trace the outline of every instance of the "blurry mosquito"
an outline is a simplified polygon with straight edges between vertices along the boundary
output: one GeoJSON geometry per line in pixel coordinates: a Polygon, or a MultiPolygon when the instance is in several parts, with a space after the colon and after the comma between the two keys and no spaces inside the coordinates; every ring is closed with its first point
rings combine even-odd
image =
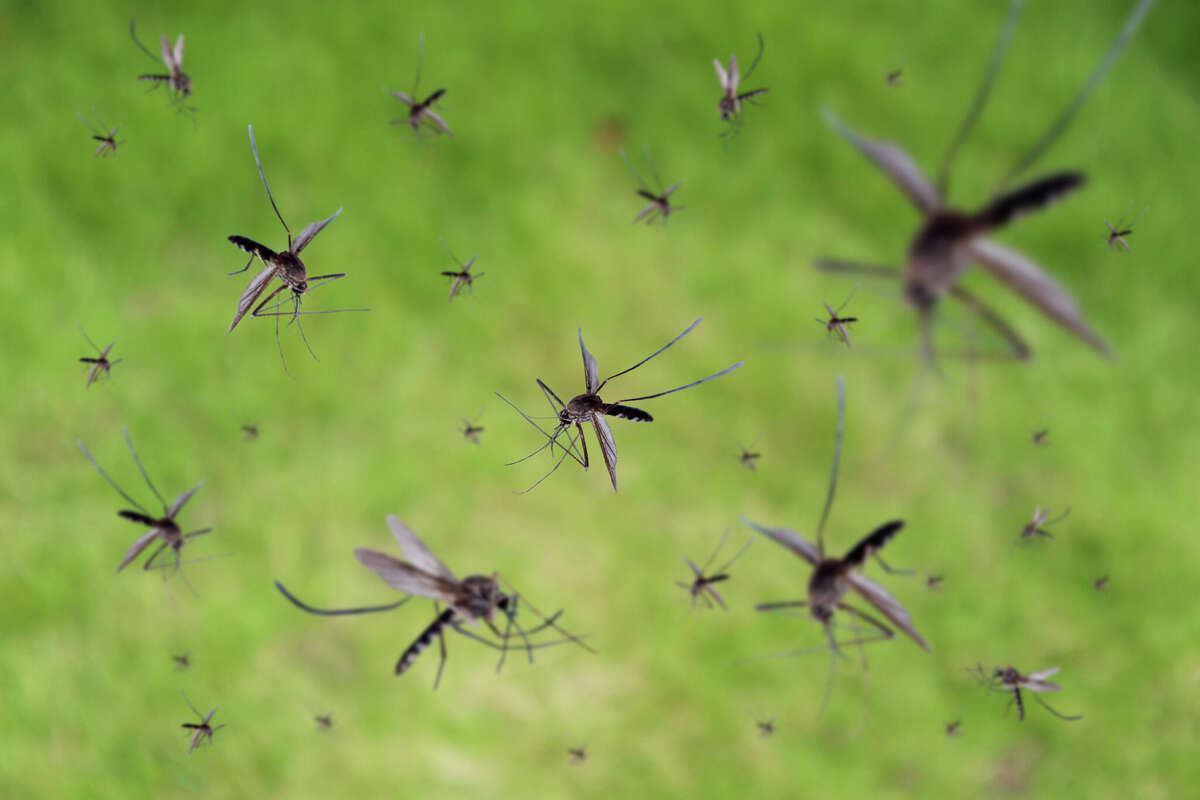
{"type": "Polygon", "coordinates": [[[939,574],[940,575],[928,575],[926,579],[926,587],[932,591],[940,591],[944,576],[939,574]]]}
{"type": "Polygon", "coordinates": [[[902,69],[898,68],[897,69],[886,72],[886,82],[893,87],[899,87],[902,83],[902,69]]]}
{"type": "Polygon", "coordinates": [[[1098,591],[1108,590],[1109,578],[1108,574],[1095,579],[1093,584],[1095,589],[1098,591]]]}
{"type": "Polygon", "coordinates": [[[314,720],[317,725],[317,729],[322,732],[330,731],[334,725],[331,712],[326,714],[314,714],[314,720]]]}
{"type": "MultiPolygon", "coordinates": [[[[137,79],[141,81],[150,81],[154,83],[153,89],[161,85],[167,86],[173,102],[180,105],[181,110],[195,111],[195,109],[184,106],[183,102],[191,93],[191,82],[189,76],[184,73],[181,66],[183,58],[184,36],[180,33],[172,49],[165,33],[161,38],[161,58],[167,69],[167,74],[142,74],[137,79]]],[[[144,52],[151,61],[157,63],[158,59],[137,39],[135,31],[135,21],[130,19],[130,34],[136,46],[144,52]]]]}
{"type": "MultiPolygon", "coordinates": [[[[762,454],[758,452],[753,452],[746,447],[739,445],[741,452],[739,459],[741,464],[752,471],[756,471],[756,463],[762,454]]],[[[754,442],[749,447],[754,447],[754,442]]]]}
{"type": "Polygon", "coordinates": [[[287,364],[279,337],[279,317],[291,317],[288,324],[295,323],[310,354],[317,359],[304,333],[300,319],[301,315],[337,313],[341,311],[363,311],[368,309],[344,309],[317,311],[300,311],[301,299],[305,293],[325,283],[345,277],[347,273],[333,273],[309,277],[299,254],[319,233],[341,213],[341,208],[330,217],[322,221],[310,223],[293,239],[291,231],[282,217],[270,191],[260,161],[251,124],[249,128],[249,137],[256,165],[271,205],[288,236],[287,250],[276,252],[250,238],[238,235],[227,236],[228,240],[251,256],[245,267],[230,275],[246,271],[257,257],[265,267],[250,282],[239,299],[237,310],[229,328],[231,333],[248,311],[253,317],[275,317],[277,346],[286,372],[287,364]],[[281,283],[259,303],[258,300],[272,280],[278,276],[281,283]],[[268,307],[269,303],[283,291],[290,291],[290,296],[268,307]],[[290,300],[292,310],[280,310],[290,300]]]}
{"type": "Polygon", "coordinates": [[[1043,429],[1041,430],[1032,432],[1032,440],[1035,445],[1042,445],[1048,443],[1047,438],[1049,433],[1049,429],[1043,429]]]}
{"type": "MultiPolygon", "coordinates": [[[[737,122],[744,102],[768,92],[767,87],[743,92],[738,92],[739,84],[742,79],[735,54],[730,55],[728,72],[718,59],[714,59],[714,67],[721,85],[722,95],[718,105],[722,121],[732,123],[737,122]]],[[[764,50],[764,41],[762,35],[758,32],[758,52],[744,78],[748,80],[760,61],[764,50]]]]}
{"type": "Polygon", "coordinates": [[[842,304],[835,311],[828,303],[823,301],[823,305],[828,313],[828,319],[816,318],[817,322],[825,327],[828,336],[836,335],[846,346],[850,348],[850,340],[848,334],[847,325],[857,322],[858,317],[842,317],[838,315],[848,304],[857,290],[857,285],[842,304]]]}
{"type": "Polygon", "coordinates": [[[569,748],[568,752],[570,763],[575,764],[579,764],[585,762],[587,758],[586,747],[581,745],[581,746],[569,748]]]}
{"type": "Polygon", "coordinates": [[[743,547],[726,563],[713,571],[713,574],[706,574],[710,566],[723,548],[730,532],[726,530],[716,548],[702,567],[698,567],[690,559],[684,558],[685,562],[693,572],[692,583],[676,582],[677,586],[689,592],[693,609],[696,605],[697,599],[703,600],[709,609],[714,601],[723,609],[728,610],[722,596],[713,584],[727,580],[731,577],[727,571],[753,543],[753,538],[749,539],[743,547]]]}
{"type": "Polygon", "coordinates": [[[241,427],[243,434],[243,441],[251,441],[257,439],[259,435],[258,425],[254,424],[243,424],[241,427]]]}
{"type": "Polygon", "coordinates": [[[1108,245],[1112,246],[1119,251],[1122,247],[1126,252],[1130,251],[1130,247],[1125,237],[1129,236],[1134,232],[1133,227],[1140,219],[1148,209],[1147,207],[1130,223],[1126,225],[1123,221],[1132,206],[1132,201],[1129,207],[1115,225],[1106,220],[1106,225],[1109,229],[1109,233],[1106,238],[1108,245]]]}
{"type": "Polygon", "coordinates": [[[76,324],[81,333],[89,344],[97,353],[97,357],[79,357],[79,362],[92,365],[89,370],[85,388],[89,388],[96,380],[103,376],[111,379],[111,367],[124,359],[109,360],[108,355],[115,343],[111,343],[102,350],[96,346],[81,326],[76,324]]]}
{"type": "Polygon", "coordinates": [[[557,625],[562,610],[547,618],[526,601],[523,605],[541,619],[543,623],[526,630],[515,620],[521,598],[516,592],[510,594],[500,591],[500,576],[471,575],[460,581],[399,518],[388,514],[387,523],[408,561],[402,561],[386,554],[366,548],[357,548],[354,553],[361,563],[374,571],[393,588],[411,595],[396,603],[384,606],[333,610],[316,609],[301,602],[276,581],[275,586],[293,604],[310,613],[325,615],[345,615],[391,610],[415,596],[425,597],[446,605],[403,653],[395,665],[395,675],[406,672],[436,636],[440,641],[441,657],[434,683],[437,688],[446,660],[444,630],[447,626],[464,636],[502,652],[496,670],[501,670],[510,649],[525,649],[532,664],[533,650],[572,642],[593,653],[592,648],[557,625]],[[499,639],[498,643],[470,631],[461,624],[465,621],[476,627],[482,620],[499,639]],[[562,634],[563,639],[534,643],[528,637],[548,628],[562,634]],[[500,632],[492,621],[498,609],[505,617],[504,633],[500,632]],[[510,640],[518,635],[524,643],[510,646],[510,640]]]}
{"type": "Polygon", "coordinates": [[[171,656],[172,660],[175,662],[177,670],[186,670],[190,665],[189,652],[184,652],[186,653],[171,656]]]}
{"type": "Polygon", "coordinates": [[[95,113],[93,108],[94,123],[86,121],[83,116],[76,113],[77,118],[92,132],[91,138],[100,143],[95,152],[94,157],[107,156],[111,154],[115,155],[119,145],[126,140],[116,141],[115,136],[120,127],[109,128],[95,113]]]}
{"type": "Polygon", "coordinates": [[[439,131],[453,137],[451,130],[446,123],[433,109],[433,104],[445,94],[446,89],[440,88],[421,101],[417,101],[423,61],[423,48],[424,38],[422,33],[419,38],[419,48],[418,65],[411,95],[391,90],[385,90],[408,106],[408,114],[405,119],[393,120],[391,124],[408,124],[419,138],[422,123],[428,123],[427,127],[433,127],[435,133],[439,131]]]}
{"type": "Polygon", "coordinates": [[[718,378],[742,366],[744,362],[740,361],[715,374],[682,386],[649,395],[628,398],[612,403],[605,403],[599,395],[600,390],[612,379],[633,371],[666,350],[693,330],[703,318],[698,318],[684,331],[661,348],[631,367],[599,381],[597,362],[584,345],[580,328],[578,335],[585,376],[585,393],[577,395],[565,403],[540,379],[536,380],[556,416],[557,425],[552,432],[547,432],[530,417],[501,395],[497,395],[547,438],[546,443],[524,457],[506,465],[521,463],[549,446],[551,457],[556,444],[564,451],[550,471],[521,493],[530,491],[555,472],[568,455],[587,471],[589,461],[583,426],[587,421],[592,423],[613,488],[617,490],[616,465],[618,456],[614,439],[605,416],[611,416],[635,422],[649,422],[654,420],[648,412],[623,403],[652,399],[693,387],[718,378]],[[559,442],[559,436],[565,431],[568,443],[564,448],[559,442]],[[573,425],[579,436],[574,438],[569,430],[573,425]],[[582,446],[582,455],[575,449],[576,442],[582,446]]]}
{"type": "MultiPolygon", "coordinates": [[[[909,244],[904,270],[827,258],[817,259],[817,268],[902,280],[907,301],[921,316],[923,354],[928,365],[934,361],[932,316],[939,299],[948,292],[1005,339],[1009,350],[1000,356],[1024,361],[1032,355],[1029,346],[1001,317],[958,284],[962,273],[976,261],[1042,312],[1105,356],[1112,355],[1107,345],[1088,324],[1070,293],[1027,257],[991,241],[988,236],[1024,214],[1035,212],[1081,187],[1086,180],[1082,172],[1058,171],[1013,189],[1004,188],[1033,164],[1065,129],[1133,35],[1155,0],[1139,0],[1108,52],[1066,110],[1006,176],[990,201],[974,212],[961,211],[946,205],[950,168],[955,155],[979,117],[1008,48],[1022,0],[1013,0],[1003,33],[969,111],[943,157],[936,182],[931,184],[908,154],[894,143],[862,137],[826,111],[825,118],[831,127],[889,177],[923,214],[923,223],[909,244]]],[[[987,354],[968,351],[968,357],[981,357],[987,354]]]]}
{"type": "MultiPolygon", "coordinates": [[[[479,435],[486,429],[482,426],[476,426],[473,421],[462,418],[463,426],[460,431],[465,439],[477,445],[479,444],[479,435]]],[[[482,412],[475,418],[477,422],[482,415],[482,412]]]]}
{"type": "Polygon", "coordinates": [[[1069,508],[1059,516],[1053,519],[1049,519],[1049,510],[1037,505],[1032,520],[1023,527],[1021,534],[1021,540],[1026,540],[1036,535],[1048,538],[1053,538],[1052,534],[1044,528],[1063,520],[1071,513],[1069,508]]]}
{"type": "Polygon", "coordinates": [[[1022,693],[1023,689],[1031,692],[1031,696],[1048,711],[1060,719],[1067,721],[1079,721],[1084,715],[1066,716],[1053,709],[1037,695],[1040,693],[1061,691],[1062,686],[1045,680],[1059,672],[1059,667],[1053,667],[1035,672],[1024,676],[1014,667],[995,668],[989,677],[981,665],[977,665],[973,670],[967,670],[977,674],[980,682],[990,690],[994,689],[1012,694],[1018,713],[1018,721],[1023,721],[1025,714],[1022,693]]]}
{"type": "Polygon", "coordinates": [[[190,701],[184,691],[179,690],[189,708],[202,720],[199,724],[193,723],[182,723],[181,728],[194,730],[189,749],[189,755],[200,745],[205,737],[211,742],[215,732],[226,726],[222,724],[215,727],[211,726],[210,721],[218,709],[214,707],[207,715],[202,715],[190,701]]]}
{"type": "Polygon", "coordinates": [[[756,721],[756,725],[759,731],[760,737],[769,737],[773,735],[775,731],[775,726],[774,719],[769,719],[756,721]]]}
{"type": "Polygon", "coordinates": [[[477,273],[473,275],[469,272],[476,259],[474,255],[464,264],[459,261],[443,240],[439,240],[451,258],[459,267],[459,271],[441,271],[442,276],[453,278],[449,294],[449,300],[452,301],[456,295],[460,295],[464,286],[468,291],[473,292],[473,281],[487,273],[477,273]]]}
{"type": "Polygon", "coordinates": [[[649,226],[660,220],[665,227],[671,213],[683,210],[686,206],[671,206],[670,197],[682,182],[676,182],[664,190],[650,154],[650,149],[646,145],[645,154],[652,183],[646,181],[640,173],[635,169],[622,149],[621,154],[627,167],[638,183],[636,194],[650,202],[634,217],[633,224],[645,221],[649,226]]]}
{"type": "MultiPolygon", "coordinates": [[[[888,620],[927,651],[928,645],[915,628],[906,609],[879,585],[859,572],[869,557],[873,557],[887,573],[912,574],[890,567],[877,553],[905,526],[902,520],[894,520],[883,524],[866,536],[840,558],[826,556],[822,533],[835,496],[843,438],[845,411],[844,379],[840,376],[837,383],[838,411],[834,458],[824,508],[816,532],[817,542],[815,546],[792,530],[784,528],[765,528],[743,517],[743,521],[751,528],[785,546],[813,566],[807,589],[808,600],[762,603],[755,606],[758,611],[786,611],[807,607],[811,618],[822,623],[828,644],[817,649],[830,651],[831,661],[825,696],[821,706],[821,714],[830,695],[836,659],[842,646],[859,645],[864,669],[864,693],[868,666],[862,645],[895,637],[892,629],[872,616],[851,606],[843,600],[848,590],[853,589],[888,620]],[[852,639],[840,642],[836,639],[834,613],[839,610],[874,627],[865,633],[851,623],[852,639]]],[[[785,656],[812,652],[811,648],[776,655],[785,656]]]]}
{"type": "Polygon", "coordinates": [[[157,519],[143,506],[122,490],[94,459],[81,440],[77,442],[82,452],[101,475],[117,492],[124,499],[139,510],[120,510],[117,516],[147,527],[148,531],[133,543],[116,569],[117,574],[137,557],[157,539],[161,541],[160,545],[144,563],[143,570],[150,570],[159,556],[169,546],[174,557],[174,566],[177,571],[180,565],[180,550],[189,539],[209,533],[213,528],[202,529],[183,534],[175,519],[185,504],[200,487],[201,483],[179,495],[169,507],[165,500],[151,481],[134,448],[127,428],[122,428],[131,455],[147,485],[163,507],[163,516],[157,519]]]}
{"type": "Polygon", "coordinates": [[[945,733],[948,737],[951,737],[960,735],[961,720],[955,720],[955,721],[944,723],[945,733]]]}

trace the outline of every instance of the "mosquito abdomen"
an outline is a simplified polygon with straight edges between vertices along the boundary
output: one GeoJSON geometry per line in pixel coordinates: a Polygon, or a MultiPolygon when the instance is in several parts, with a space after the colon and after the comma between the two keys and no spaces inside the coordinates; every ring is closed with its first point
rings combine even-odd
{"type": "Polygon", "coordinates": [[[453,609],[447,608],[424,630],[402,655],[396,664],[395,675],[401,675],[414,663],[419,656],[433,641],[434,637],[438,635],[441,631],[453,618],[455,614],[453,609]]]}
{"type": "Polygon", "coordinates": [[[653,421],[652,415],[645,411],[634,407],[617,404],[610,404],[605,407],[604,412],[605,414],[632,421],[643,422],[653,421]]]}

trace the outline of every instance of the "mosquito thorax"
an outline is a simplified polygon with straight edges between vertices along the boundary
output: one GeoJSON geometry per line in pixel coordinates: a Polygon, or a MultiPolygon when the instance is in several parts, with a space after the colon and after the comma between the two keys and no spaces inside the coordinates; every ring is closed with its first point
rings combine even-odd
{"type": "Polygon", "coordinates": [[[493,610],[498,604],[498,599],[502,596],[495,581],[492,577],[479,575],[466,576],[462,583],[461,607],[475,618],[490,618],[493,610]]]}

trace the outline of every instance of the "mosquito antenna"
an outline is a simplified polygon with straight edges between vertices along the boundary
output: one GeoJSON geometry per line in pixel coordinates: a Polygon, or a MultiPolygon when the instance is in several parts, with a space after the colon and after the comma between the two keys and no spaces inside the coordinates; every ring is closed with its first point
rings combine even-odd
{"type": "Polygon", "coordinates": [[[740,361],[717,373],[685,385],[661,392],[650,395],[623,399],[617,402],[622,403],[656,398],[702,384],[711,381],[724,375],[744,365],[745,361],[740,361]]]}
{"type": "MultiPolygon", "coordinates": [[[[723,573],[732,566],[753,543],[755,541],[752,536],[746,543],[735,555],[735,556],[722,566],[715,571],[719,574],[723,573]]],[[[728,528],[726,534],[728,536],[728,528]]],[[[724,540],[723,538],[722,543],[723,545],[724,540]]]]}
{"type": "Polygon", "coordinates": [[[272,206],[278,218],[288,235],[288,248],[291,249],[292,245],[292,233],[282,217],[274,200],[265,176],[257,150],[252,125],[249,125],[249,136],[256,165],[272,206]]]}
{"type": "MultiPolygon", "coordinates": [[[[198,718],[204,719],[204,715],[201,714],[190,701],[185,692],[181,688],[180,692],[189,707],[198,718]]],[[[131,22],[131,32],[132,30],[132,20],[131,22]]]]}
{"type": "Polygon", "coordinates": [[[1023,0],[1012,0],[1003,31],[984,76],[983,82],[978,89],[966,116],[942,159],[936,183],[939,196],[944,197],[946,193],[950,167],[956,152],[966,139],[985,106],[993,84],[998,74],[1013,35],[1023,0]]]}
{"type": "Polygon", "coordinates": [[[278,581],[274,581],[274,585],[282,595],[294,605],[302,610],[312,614],[330,616],[347,615],[378,612],[391,610],[400,606],[412,599],[411,595],[389,605],[341,609],[319,609],[305,604],[292,594],[278,581]]]}
{"type": "Polygon", "coordinates": [[[817,539],[818,553],[824,558],[823,535],[823,530],[832,506],[835,495],[841,455],[844,431],[845,411],[845,393],[844,376],[840,375],[837,378],[837,421],[834,456],[825,504],[816,533],[817,539]]]}
{"type": "Polygon", "coordinates": [[[1137,30],[1143,19],[1153,6],[1157,0],[1140,0],[1126,21],[1121,31],[1103,60],[1063,114],[1029,152],[1004,178],[999,185],[1004,186],[1034,163],[1041,155],[1066,128],[1080,108],[1107,73],[1137,30]]]}
{"type": "Polygon", "coordinates": [[[757,54],[749,69],[741,78],[741,80],[749,80],[749,79],[760,61],[764,51],[764,40],[761,32],[757,32],[758,48],[757,54]]]}
{"type": "Polygon", "coordinates": [[[1065,721],[1077,721],[1082,719],[1084,715],[1067,716],[1055,710],[1039,697],[1037,693],[1031,691],[1030,694],[1038,703],[1055,716],[1065,721]]]}
{"type": "MultiPolygon", "coordinates": [[[[505,466],[509,466],[519,463],[530,458],[540,452],[556,440],[558,435],[567,426],[558,426],[553,435],[544,430],[533,419],[505,397],[497,392],[496,395],[507,404],[515,410],[530,424],[546,437],[548,441],[536,450],[524,457],[516,461],[505,464],[505,466]]],[[[583,461],[576,456],[576,460],[582,465],[583,461]]]]}
{"type": "MultiPolygon", "coordinates": [[[[730,532],[729,528],[726,528],[718,545],[712,552],[709,558],[700,570],[701,573],[704,574],[720,552],[727,540],[730,532]]],[[[722,568],[716,572],[722,572],[724,568],[722,568]]]]}
{"type": "Polygon", "coordinates": [[[663,352],[681,339],[689,333],[702,321],[703,317],[696,320],[684,331],[658,350],[633,366],[622,371],[614,374],[603,380],[595,390],[596,394],[609,381],[614,378],[634,370],[663,352]]]}
{"type": "Polygon", "coordinates": [[[131,17],[130,24],[130,33],[134,42],[156,65],[160,59],[155,57],[138,39],[135,32],[135,21],[131,17]]]}
{"type": "MultiPolygon", "coordinates": [[[[525,598],[525,604],[528,609],[550,627],[572,642],[577,644],[592,653],[597,652],[579,638],[557,625],[555,621],[561,615],[561,611],[557,612],[553,617],[547,617],[543,614],[525,598]]],[[[502,576],[500,580],[512,591],[514,595],[518,594],[513,586],[506,581],[502,576]]]]}
{"type": "Polygon", "coordinates": [[[86,333],[82,327],[81,324],[77,323],[77,327],[86,340],[92,348],[99,353],[103,352],[95,344],[86,333]]]}
{"type": "Polygon", "coordinates": [[[86,448],[81,439],[76,441],[85,456],[94,467],[102,476],[125,500],[143,511],[148,513],[147,509],[123,491],[99,465],[86,448]]]}
{"type": "Polygon", "coordinates": [[[833,316],[837,316],[848,304],[856,293],[857,289],[861,286],[861,282],[855,285],[850,293],[847,297],[834,313],[833,316]]]}

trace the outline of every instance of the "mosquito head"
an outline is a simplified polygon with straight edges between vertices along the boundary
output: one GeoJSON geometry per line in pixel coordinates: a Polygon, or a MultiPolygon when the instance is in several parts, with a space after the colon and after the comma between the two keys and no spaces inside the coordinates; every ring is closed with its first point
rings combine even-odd
{"type": "Polygon", "coordinates": [[[828,624],[833,617],[834,611],[833,607],[821,604],[810,604],[810,611],[812,618],[823,624],[828,624]]]}
{"type": "Polygon", "coordinates": [[[930,311],[937,301],[937,295],[931,288],[921,282],[910,280],[905,283],[904,291],[907,301],[919,311],[924,313],[930,311]]]}
{"type": "Polygon", "coordinates": [[[190,83],[190,77],[183,73],[179,73],[172,78],[173,88],[184,98],[189,97],[191,92],[190,83]]]}

